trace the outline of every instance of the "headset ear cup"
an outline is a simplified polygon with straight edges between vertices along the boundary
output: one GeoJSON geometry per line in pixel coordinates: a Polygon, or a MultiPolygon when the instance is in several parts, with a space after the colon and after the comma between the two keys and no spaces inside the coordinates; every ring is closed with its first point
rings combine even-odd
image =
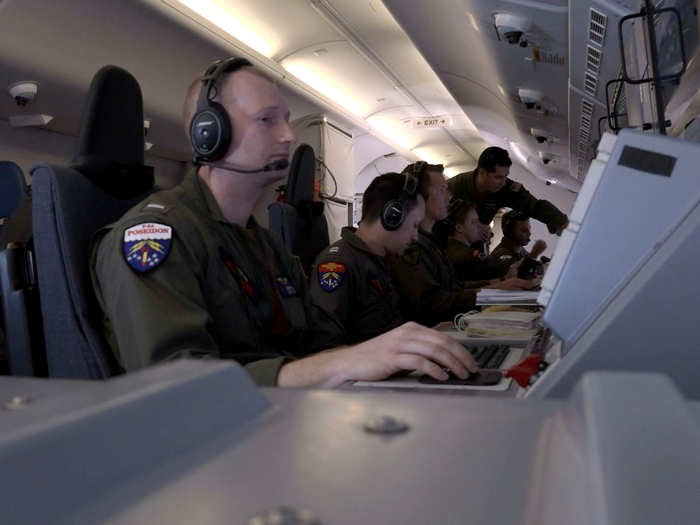
{"type": "Polygon", "coordinates": [[[390,231],[395,231],[401,226],[405,219],[405,208],[402,202],[398,200],[390,200],[383,206],[381,217],[381,223],[385,230],[390,231]]]}
{"type": "Polygon", "coordinates": [[[190,127],[190,139],[196,160],[215,161],[224,157],[228,150],[232,139],[232,130],[230,120],[226,111],[221,104],[209,100],[207,106],[194,114],[190,127]]]}

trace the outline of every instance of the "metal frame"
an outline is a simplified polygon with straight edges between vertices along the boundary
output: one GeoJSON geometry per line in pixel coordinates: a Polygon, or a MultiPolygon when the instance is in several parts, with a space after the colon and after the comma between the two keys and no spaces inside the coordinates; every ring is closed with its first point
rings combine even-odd
{"type": "MultiPolygon", "coordinates": [[[[660,135],[665,135],[667,123],[663,106],[661,91],[658,87],[659,83],[666,80],[678,80],[686,70],[687,64],[683,39],[683,28],[681,16],[677,9],[672,7],[656,9],[651,0],[645,0],[645,6],[638,13],[625,16],[620,19],[618,27],[622,68],[621,81],[634,85],[654,82],[655,104],[657,112],[657,122],[660,135]],[[636,18],[646,18],[647,28],[649,38],[651,58],[652,76],[636,80],[631,79],[627,73],[625,54],[624,49],[623,26],[624,22],[636,18]],[[682,63],[682,69],[677,73],[662,76],[659,74],[658,59],[658,53],[654,23],[654,17],[665,12],[672,12],[677,17],[680,37],[680,47],[682,63]]],[[[607,97],[607,84],[606,86],[606,99],[607,97]]]]}

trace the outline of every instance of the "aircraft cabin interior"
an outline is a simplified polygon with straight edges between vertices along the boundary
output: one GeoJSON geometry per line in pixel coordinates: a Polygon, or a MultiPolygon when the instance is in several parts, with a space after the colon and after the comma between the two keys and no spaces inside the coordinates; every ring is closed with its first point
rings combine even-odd
{"type": "Polygon", "coordinates": [[[6,503],[0,511],[2,523],[474,524],[700,524],[700,61],[698,0],[0,0],[0,484],[6,503]],[[343,256],[354,242],[391,277],[385,283],[371,273],[364,287],[410,326],[388,320],[378,336],[354,339],[349,326],[377,323],[380,316],[350,306],[345,327],[317,296],[348,296],[351,305],[364,304],[364,292],[344,292],[358,273],[343,256]],[[405,288],[429,282],[426,241],[451,280],[413,305],[442,322],[423,322],[408,315],[405,288]],[[242,127],[245,102],[222,77],[241,78],[240,69],[259,73],[235,85],[253,100],[276,97],[266,116],[242,127]],[[455,241],[469,251],[484,276],[457,279],[447,243],[455,241]],[[487,154],[493,147],[507,158],[507,183],[486,189],[493,171],[487,154]],[[379,181],[400,175],[401,185],[370,219],[379,181]],[[234,164],[269,146],[274,129],[286,147],[260,163],[234,164]],[[126,347],[140,348],[158,337],[161,345],[148,361],[133,367],[126,347]],[[470,305],[443,312],[425,299],[462,293],[470,305]],[[486,267],[501,247],[517,244],[517,264],[486,267]],[[344,344],[304,345],[314,335],[344,329],[344,344]],[[458,240],[459,222],[473,211],[479,239],[458,240]],[[400,248],[374,248],[405,231],[416,216],[412,237],[400,248]],[[513,241],[515,221],[528,222],[526,240],[513,241]],[[186,335],[193,322],[205,327],[206,337],[186,335]],[[252,261],[239,259],[243,245],[255,246],[252,261]],[[216,347],[223,340],[240,342],[241,351],[216,347]],[[240,129],[265,129],[248,141],[240,129]],[[258,362],[276,361],[271,375],[258,362]],[[235,201],[247,212],[237,223],[235,201]],[[179,272],[155,276],[169,264],[179,272]],[[563,217],[555,227],[546,215],[563,217]]]}

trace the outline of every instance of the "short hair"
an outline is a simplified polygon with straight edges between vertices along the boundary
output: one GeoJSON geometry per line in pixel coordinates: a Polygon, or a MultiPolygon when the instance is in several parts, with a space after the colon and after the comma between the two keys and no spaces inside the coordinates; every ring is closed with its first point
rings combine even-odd
{"type": "Polygon", "coordinates": [[[456,232],[456,228],[457,224],[463,224],[468,214],[471,210],[476,208],[476,203],[472,200],[454,199],[453,197],[449,207],[449,213],[447,219],[448,226],[447,231],[449,236],[453,236],[456,232]]]}
{"type": "Polygon", "coordinates": [[[469,212],[476,207],[476,203],[471,200],[466,200],[458,203],[457,204],[454,211],[450,215],[455,225],[464,223],[465,220],[469,212]]]}
{"type": "Polygon", "coordinates": [[[513,165],[508,153],[505,149],[496,146],[492,146],[485,149],[480,155],[478,160],[477,169],[482,169],[488,172],[492,172],[496,171],[497,166],[506,167],[513,165]]]}
{"type": "Polygon", "coordinates": [[[527,221],[530,217],[526,214],[518,210],[510,210],[502,216],[501,222],[503,235],[510,240],[512,237],[514,231],[515,223],[521,221],[527,221]]]}
{"type": "Polygon", "coordinates": [[[435,172],[444,173],[444,166],[441,164],[432,164],[422,161],[417,162],[407,165],[403,170],[401,174],[410,173],[417,177],[418,181],[418,190],[427,202],[431,181],[428,172],[435,172]]]}
{"type": "Polygon", "coordinates": [[[404,198],[407,205],[406,211],[409,212],[417,205],[417,196],[420,191],[410,197],[404,195],[403,192],[406,178],[405,174],[400,174],[393,172],[389,172],[376,177],[370,184],[363,194],[362,209],[362,221],[371,222],[379,220],[383,209],[386,203],[392,200],[404,198]]]}
{"type": "MultiPolygon", "coordinates": [[[[187,90],[183,106],[183,126],[189,142],[190,135],[190,125],[193,117],[197,110],[197,104],[203,85],[203,79],[205,71],[201,75],[194,79],[190,84],[187,90]]],[[[213,100],[220,101],[219,95],[222,91],[222,87],[230,75],[238,71],[244,70],[253,73],[274,83],[274,79],[263,71],[255,66],[251,64],[242,66],[232,71],[223,71],[214,85],[217,95],[213,97],[213,100]]]]}

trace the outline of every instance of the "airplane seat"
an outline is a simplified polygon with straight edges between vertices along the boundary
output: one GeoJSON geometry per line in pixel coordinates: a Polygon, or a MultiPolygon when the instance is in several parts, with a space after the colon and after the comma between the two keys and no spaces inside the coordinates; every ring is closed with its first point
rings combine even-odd
{"type": "Polygon", "coordinates": [[[308,277],[316,256],[329,245],[328,225],[324,213],[324,202],[313,200],[316,160],[315,153],[312,147],[306,144],[302,144],[295,150],[290,167],[287,183],[286,201],[282,203],[273,203],[268,206],[269,222],[270,229],[282,242],[289,251],[300,258],[302,266],[308,277]]]}
{"type": "Polygon", "coordinates": [[[101,314],[92,287],[89,265],[92,237],[98,229],[114,221],[151,192],[154,184],[153,169],[144,165],[144,132],[142,97],[139,84],[129,72],[114,66],[106,66],[96,73],[91,84],[72,167],[60,167],[44,164],[32,167],[33,191],[33,233],[41,307],[46,345],[48,373],[49,377],[106,378],[120,371],[101,330],[101,314]]]}
{"type": "Polygon", "coordinates": [[[27,244],[30,238],[31,216],[26,210],[31,206],[30,188],[27,184],[22,170],[16,163],[9,161],[0,161],[0,250],[0,289],[2,296],[2,342],[0,346],[0,372],[4,374],[25,375],[45,375],[45,366],[41,366],[43,347],[41,325],[34,327],[27,318],[26,311],[32,311],[31,319],[40,319],[38,300],[27,281],[32,267],[27,259],[27,244]],[[35,348],[37,361],[33,360],[30,348],[35,348]]]}
{"type": "Polygon", "coordinates": [[[9,161],[0,161],[0,224],[4,224],[22,200],[28,193],[28,187],[26,183],[22,169],[16,163],[9,161]]]}

